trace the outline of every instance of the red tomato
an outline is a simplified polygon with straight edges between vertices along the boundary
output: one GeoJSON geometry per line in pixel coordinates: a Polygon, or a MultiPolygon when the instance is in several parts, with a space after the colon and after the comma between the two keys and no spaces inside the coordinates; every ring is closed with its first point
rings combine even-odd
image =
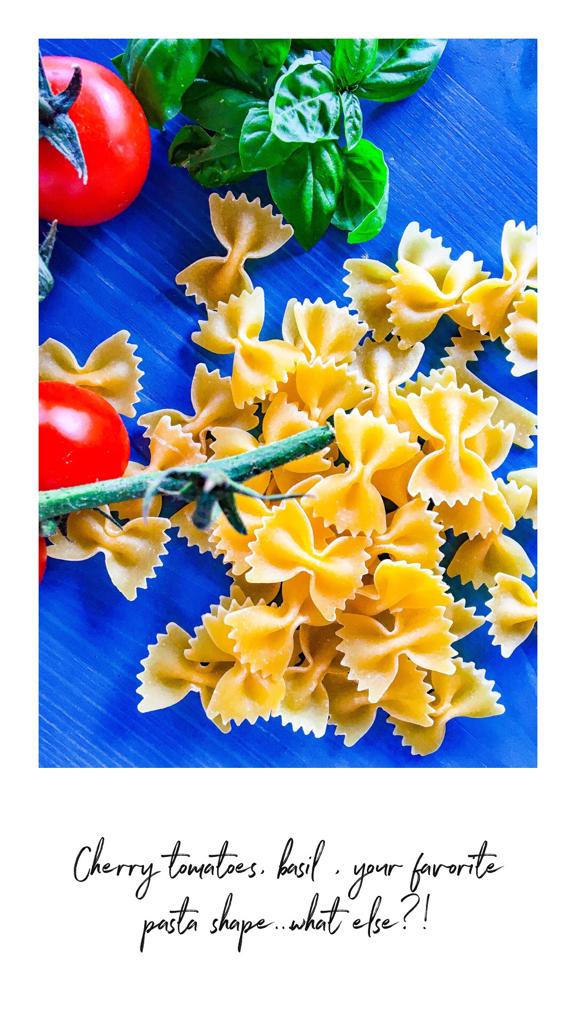
{"type": "Polygon", "coordinates": [[[41,382],[39,388],[39,490],[45,490],[115,478],[123,475],[129,459],[129,437],[121,418],[111,404],[99,396],[73,384],[54,382],[41,382]]]}
{"type": "Polygon", "coordinates": [[[43,578],[46,568],[47,558],[46,541],[43,537],[39,537],[39,582],[41,582],[43,578]]]}
{"type": "Polygon", "coordinates": [[[40,139],[39,150],[40,184],[40,217],[50,221],[54,219],[65,225],[85,226],[100,223],[114,217],[126,209],[141,191],[149,168],[151,145],[148,124],[139,102],[120,78],[110,70],[92,61],[68,57],[43,57],[46,76],[54,93],[61,92],[68,85],[75,66],[79,66],[82,73],[82,84],[79,96],[68,112],[77,129],[87,165],[88,181],[84,185],[71,164],[45,139],[40,139]]]}

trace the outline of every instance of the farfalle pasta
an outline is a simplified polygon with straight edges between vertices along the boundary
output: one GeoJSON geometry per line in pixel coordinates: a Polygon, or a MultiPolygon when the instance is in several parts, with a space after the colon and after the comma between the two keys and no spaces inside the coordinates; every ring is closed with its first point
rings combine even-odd
{"type": "MultiPolygon", "coordinates": [[[[468,366],[499,337],[507,347],[514,376],[523,371],[536,353],[528,325],[536,322],[535,230],[509,222],[503,230],[503,277],[493,279],[468,250],[455,259],[441,239],[411,222],[401,238],[395,268],[370,258],[345,262],[348,308],[320,298],[288,300],[279,339],[263,341],[264,293],[245,275],[244,260],[277,248],[286,239],[281,220],[258,205],[228,197],[211,199],[212,223],[228,254],[195,262],[178,279],[209,311],[192,340],[210,352],[230,357],[229,377],[198,364],[192,381],[191,413],[160,409],[139,418],[151,443],[150,465],[168,465],[158,456],[164,435],[176,430],[181,452],[206,463],[247,453],[329,423],[334,437],[321,449],[254,476],[235,500],[245,533],[218,510],[205,532],[193,524],[194,502],[182,506],[168,522],[188,544],[223,560],[232,586],[191,633],[172,622],[149,649],[140,678],[141,711],[156,710],[196,693],[209,720],[221,730],[274,717],[294,730],[319,738],[332,728],[348,747],[361,740],[380,718],[413,754],[431,755],[441,747],[452,719],[494,717],[504,712],[493,682],[459,651],[474,630],[487,630],[505,658],[529,635],[536,618],[536,596],[522,577],[532,578],[535,566],[513,533],[520,518],[536,521],[536,468],[505,472],[511,446],[531,447],[537,418],[471,372],[468,366]],[[445,314],[460,327],[440,364],[420,373],[427,339],[445,314]],[[452,588],[455,580],[481,590],[478,609],[452,588]]],[[[160,506],[152,506],[150,521],[159,520],[160,506]]]]}
{"type": "Polygon", "coordinates": [[[103,554],[106,568],[111,581],[124,597],[131,601],[137,597],[137,588],[146,588],[149,579],[153,578],[166,553],[167,531],[171,524],[169,519],[156,516],[131,519],[122,526],[107,518],[109,509],[76,511],[68,516],[66,535],[59,531],[50,538],[51,542],[48,548],[48,555],[53,558],[68,561],[79,561],[91,558],[99,553],[103,554]]]}
{"type": "Polygon", "coordinates": [[[516,648],[525,641],[532,631],[537,619],[537,596],[524,581],[511,574],[499,573],[495,576],[494,586],[490,588],[490,600],[486,601],[490,610],[487,617],[491,624],[488,632],[493,638],[492,643],[500,647],[503,658],[509,658],[516,648]]]}
{"type": "Polygon", "coordinates": [[[535,226],[527,229],[524,222],[517,224],[511,220],[504,225],[501,242],[503,272],[500,278],[490,278],[474,283],[464,292],[463,299],[472,326],[494,339],[500,338],[504,335],[512,306],[527,288],[537,288],[537,231],[535,226]]]}
{"type": "Polygon", "coordinates": [[[253,289],[251,280],[244,268],[246,259],[259,259],[274,253],[292,237],[293,229],[283,221],[281,215],[274,214],[271,206],[262,207],[259,198],[249,201],[245,195],[236,197],[229,191],[224,198],[213,192],[209,198],[211,220],[214,233],[226,250],[226,255],[203,258],[194,262],[177,275],[176,282],[186,286],[186,295],[193,296],[198,303],[204,303],[209,310],[216,309],[221,302],[227,303],[231,297],[253,289]]]}
{"type": "Polygon", "coordinates": [[[80,364],[71,350],[59,341],[48,339],[39,347],[39,381],[57,381],[84,387],[105,399],[122,415],[132,418],[135,414],[135,405],[139,400],[138,393],[141,389],[140,379],[144,373],[139,368],[141,360],[136,354],[137,346],[129,343],[129,331],[119,331],[95,347],[84,364],[80,364]]]}
{"type": "Polygon", "coordinates": [[[511,373],[515,376],[522,376],[537,370],[537,344],[538,296],[535,290],[526,290],[520,298],[513,304],[513,311],[509,314],[508,323],[505,329],[503,342],[509,353],[507,359],[512,365],[511,373]]]}
{"type": "Polygon", "coordinates": [[[232,296],[227,303],[219,303],[216,309],[208,312],[208,320],[201,322],[199,331],[192,334],[192,340],[201,347],[218,354],[233,354],[234,358],[231,378],[231,393],[236,408],[242,408],[277,391],[279,383],[286,381],[300,358],[298,351],[288,342],[282,339],[262,342],[258,338],[264,322],[264,292],[260,287],[250,292],[244,291],[238,296],[232,296]]]}
{"type": "Polygon", "coordinates": [[[443,246],[441,238],[433,237],[430,229],[422,230],[416,221],[407,226],[399,245],[396,270],[374,260],[349,260],[344,265],[348,273],[344,280],[348,287],[346,293],[361,317],[372,330],[376,340],[382,341],[390,334],[396,335],[400,349],[407,349],[430,336],[443,315],[448,314],[456,323],[466,325],[469,321],[469,315],[463,300],[463,293],[489,276],[482,268],[482,261],[476,261],[470,251],[465,252],[456,260],[451,259],[451,250],[443,246]]]}

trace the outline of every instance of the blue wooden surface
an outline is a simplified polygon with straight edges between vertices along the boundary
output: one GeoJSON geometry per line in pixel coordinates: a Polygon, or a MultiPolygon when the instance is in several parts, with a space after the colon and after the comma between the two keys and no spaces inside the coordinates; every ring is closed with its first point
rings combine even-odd
{"type": "MultiPolygon", "coordinates": [[[[463,656],[485,666],[508,710],[502,717],[485,720],[462,719],[449,724],[446,741],[437,754],[424,759],[411,756],[380,715],[372,731],[351,750],[329,730],[321,741],[282,727],[279,720],[237,728],[224,737],[207,721],[194,695],[169,710],[143,715],[137,713],[136,674],[147,646],[171,619],[190,630],[230,582],[221,564],[172,538],[163,568],[133,603],[126,602],[109,582],[101,558],[79,563],[50,562],[41,590],[40,765],[48,767],[268,767],[422,767],[533,766],[536,762],[536,642],[534,634],[508,661],[503,660],[484,627],[459,643],[463,656]]],[[[502,225],[508,218],[536,223],[536,42],[528,40],[452,40],[432,78],[415,96],[395,105],[364,104],[366,134],[384,149],[392,173],[389,219],[381,235],[362,250],[391,263],[405,223],[415,218],[459,252],[470,247],[492,273],[500,270],[499,242],[502,225]]],[[[188,339],[203,312],[174,283],[175,273],[196,258],[218,252],[208,219],[207,192],[166,161],[171,132],[153,132],[153,158],[149,178],[140,197],[128,211],[110,223],[88,229],[61,228],[52,264],[58,284],[40,308],[40,338],[54,337],[70,346],[81,360],[93,346],[120,328],[129,329],[144,361],[140,413],[159,407],[189,408],[190,380],[197,360],[207,358],[188,339]]],[[[254,280],[266,290],[268,336],[277,336],[285,303],[291,296],[343,300],[342,263],[359,248],[347,245],[343,234],[333,230],[308,254],[293,240],[276,255],[249,268],[254,280]]],[[[534,410],[536,401],[535,377],[511,378],[502,347],[496,343],[482,362],[479,374],[534,410]]],[[[122,47],[122,40],[44,40],[44,54],[68,54],[107,63],[122,47]]],[[[446,322],[427,343],[426,365],[438,364],[451,326],[446,322]]],[[[534,464],[536,452],[514,448],[504,470],[534,464]]],[[[514,532],[535,560],[535,534],[525,519],[514,532]]],[[[266,188],[259,178],[232,187],[252,197],[266,188]]],[[[135,421],[127,421],[137,456],[145,453],[135,421]]],[[[467,587],[459,591],[480,608],[487,593],[467,587]]],[[[208,355],[209,368],[224,362],[208,355]]]]}

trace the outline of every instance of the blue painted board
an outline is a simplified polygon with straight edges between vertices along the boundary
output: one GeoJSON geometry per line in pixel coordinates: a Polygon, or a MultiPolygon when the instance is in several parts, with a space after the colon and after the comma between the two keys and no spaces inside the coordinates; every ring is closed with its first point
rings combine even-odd
{"type": "MultiPolygon", "coordinates": [[[[47,767],[516,767],[536,764],[536,640],[534,635],[506,661],[491,644],[486,625],[459,644],[462,655],[486,667],[508,711],[497,719],[452,721],[440,752],[425,759],[411,756],[380,715],[371,732],[351,750],[330,730],[321,741],[282,727],[279,720],[236,728],[224,737],[206,719],[194,695],[171,709],[145,715],[137,713],[136,674],[148,646],[171,619],[191,631],[202,615],[230,585],[222,564],[199,554],[174,536],[156,579],[130,604],[110,584],[100,558],[78,563],[50,562],[41,590],[40,765],[47,767]]],[[[469,247],[493,274],[500,270],[500,233],[506,219],[536,223],[536,42],[532,40],[451,40],[432,79],[413,97],[393,105],[364,103],[365,134],[384,149],[391,171],[391,195],[388,221],[380,236],[361,248],[347,245],[345,235],[332,229],[309,254],[293,240],[276,255],[249,268],[256,282],[264,287],[267,305],[266,334],[277,337],[285,304],[292,297],[343,301],[342,263],[360,251],[393,263],[399,237],[409,220],[417,220],[459,253],[469,247]]],[[[120,328],[128,328],[144,362],[139,413],[162,407],[189,408],[191,376],[200,358],[212,368],[226,361],[196,350],[188,338],[205,313],[173,283],[176,272],[195,259],[218,251],[209,223],[207,193],[182,171],[168,166],[167,151],[174,130],[153,133],[153,157],[149,178],[137,202],[115,221],[85,230],[61,227],[52,265],[58,283],[40,309],[40,341],[52,336],[70,346],[80,360],[86,358],[93,346],[120,328]]],[[[494,344],[480,362],[480,375],[532,409],[537,405],[534,375],[513,379],[500,344],[494,344]]],[[[68,54],[106,63],[123,48],[123,40],[46,40],[41,44],[44,54],[68,54]]],[[[427,344],[426,365],[438,365],[452,327],[443,321],[427,344]]],[[[535,452],[514,448],[503,470],[535,464],[535,452]]],[[[514,533],[535,560],[535,533],[524,519],[514,533]]],[[[232,186],[235,193],[266,194],[262,176],[232,186]]],[[[134,420],[127,421],[136,457],[145,462],[141,432],[134,420]]],[[[457,591],[481,609],[487,593],[467,586],[457,591]]]]}

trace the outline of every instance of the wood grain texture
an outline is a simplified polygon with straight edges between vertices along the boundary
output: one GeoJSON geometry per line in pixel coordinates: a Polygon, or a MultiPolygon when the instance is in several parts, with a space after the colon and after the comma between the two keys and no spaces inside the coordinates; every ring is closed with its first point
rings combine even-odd
{"type": "MultiPolygon", "coordinates": [[[[162,568],[134,603],[126,602],[109,582],[100,557],[79,564],[50,562],[41,590],[40,765],[47,767],[530,767],[536,764],[536,640],[534,635],[506,662],[492,645],[486,626],[458,644],[463,656],[486,668],[508,711],[496,719],[450,722],[444,746],[432,757],[417,758],[399,744],[382,714],[367,737],[350,750],[330,731],[319,741],[281,726],[279,721],[235,728],[225,737],[208,723],[195,696],[166,711],[144,715],[137,713],[136,674],[148,646],[172,619],[190,631],[230,583],[221,564],[194,552],[173,536],[162,568]]],[[[383,148],[391,168],[390,219],[379,237],[364,247],[347,246],[344,234],[333,230],[308,254],[293,240],[276,255],[249,267],[255,281],[264,287],[267,306],[266,331],[274,337],[289,297],[343,301],[342,263],[360,251],[391,262],[405,223],[415,218],[459,252],[470,247],[493,273],[500,269],[499,241],[502,225],[508,218],[536,223],[536,41],[527,40],[451,40],[432,79],[414,96],[396,105],[363,104],[366,135],[383,148]]],[[[203,313],[174,283],[174,274],[194,259],[217,251],[208,216],[207,193],[182,171],[168,167],[167,152],[173,131],[153,132],[153,159],[149,179],[135,205],[111,223],[88,229],[61,228],[52,264],[57,286],[40,308],[40,341],[52,336],[70,346],[82,360],[96,343],[123,327],[131,332],[145,371],[138,413],[161,407],[188,408],[190,381],[197,360],[219,367],[226,362],[195,349],[189,339],[203,313]]],[[[536,390],[533,375],[513,379],[498,343],[482,361],[479,375],[535,410],[536,390]]],[[[124,47],[121,40],[45,40],[43,53],[79,56],[105,64],[124,47]]],[[[444,344],[453,331],[443,322],[427,346],[426,365],[438,365],[444,344]]],[[[514,448],[504,470],[535,464],[535,452],[514,448]]],[[[514,533],[535,560],[535,532],[522,520],[514,533]]],[[[262,175],[232,188],[236,193],[266,194],[262,175]]],[[[456,590],[479,608],[487,592],[466,587],[456,590]]],[[[145,454],[138,427],[129,420],[135,458],[145,454]]]]}

